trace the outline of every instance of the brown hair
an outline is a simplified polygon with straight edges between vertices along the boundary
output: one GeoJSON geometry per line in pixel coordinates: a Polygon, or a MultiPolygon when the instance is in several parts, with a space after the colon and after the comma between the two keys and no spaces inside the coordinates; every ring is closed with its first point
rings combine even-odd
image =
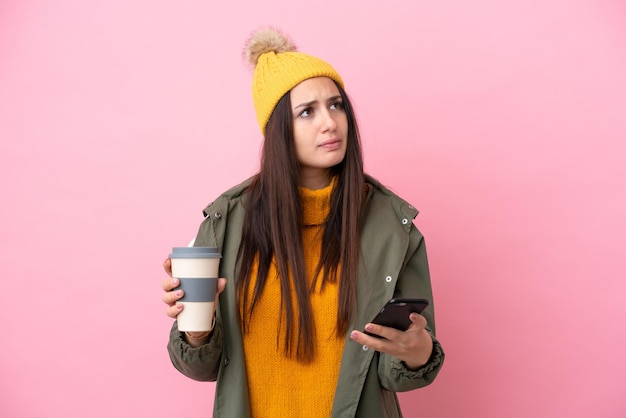
{"type": "Polygon", "coordinates": [[[296,357],[299,361],[310,362],[315,356],[313,343],[315,339],[310,294],[322,272],[322,285],[339,280],[339,301],[337,309],[337,335],[342,337],[346,333],[356,307],[356,289],[358,262],[360,247],[360,224],[365,182],[360,139],[353,109],[344,90],[335,82],[341,95],[348,122],[348,134],[346,154],[342,162],[331,168],[331,174],[338,178],[331,197],[330,211],[325,223],[321,255],[312,287],[307,286],[307,281],[301,232],[302,212],[299,190],[300,169],[295,150],[290,93],[285,94],[277,104],[267,124],[260,168],[246,192],[246,212],[238,258],[237,293],[243,309],[242,326],[245,333],[248,328],[246,315],[252,312],[263,290],[271,263],[275,260],[281,284],[281,309],[286,318],[285,355],[296,357]],[[250,300],[249,295],[252,271],[255,262],[259,262],[256,283],[250,300]],[[293,284],[295,294],[295,305],[291,298],[290,288],[293,284]]]}

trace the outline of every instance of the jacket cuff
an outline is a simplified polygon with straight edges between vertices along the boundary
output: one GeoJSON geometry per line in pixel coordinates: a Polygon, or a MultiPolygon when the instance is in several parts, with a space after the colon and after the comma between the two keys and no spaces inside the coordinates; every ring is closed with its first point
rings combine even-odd
{"type": "Polygon", "coordinates": [[[393,360],[391,369],[392,373],[401,378],[412,380],[417,379],[424,379],[430,382],[432,382],[442,366],[445,358],[445,354],[441,345],[437,339],[432,335],[433,343],[433,350],[427,363],[415,370],[409,369],[405,363],[396,359],[393,360]]]}
{"type": "Polygon", "coordinates": [[[219,366],[223,345],[222,331],[220,325],[216,324],[206,343],[198,347],[193,347],[185,341],[184,334],[178,330],[176,321],[171,327],[168,349],[170,357],[175,367],[183,374],[195,380],[204,381],[214,381],[217,377],[217,370],[219,366]]]}
{"type": "Polygon", "coordinates": [[[216,323],[207,340],[202,346],[194,347],[187,343],[184,336],[184,332],[178,330],[177,323],[175,320],[170,333],[170,339],[175,348],[181,353],[181,357],[185,360],[192,361],[196,358],[206,356],[210,353],[221,352],[221,329],[216,323]]]}

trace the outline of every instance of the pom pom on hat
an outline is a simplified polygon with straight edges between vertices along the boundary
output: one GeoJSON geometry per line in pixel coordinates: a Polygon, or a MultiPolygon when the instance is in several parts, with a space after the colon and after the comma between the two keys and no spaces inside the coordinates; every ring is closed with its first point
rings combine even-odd
{"type": "Polygon", "coordinates": [[[270,52],[278,53],[289,52],[293,52],[297,51],[296,45],[284,34],[278,30],[273,28],[265,28],[253,33],[251,37],[248,40],[244,49],[245,57],[246,61],[250,64],[252,68],[256,67],[259,58],[262,54],[270,52]]]}
{"type": "Polygon", "coordinates": [[[253,33],[246,43],[244,50],[245,59],[254,69],[252,84],[252,90],[253,100],[258,122],[262,133],[265,133],[265,128],[278,101],[295,86],[306,79],[322,76],[331,78],[343,87],[343,82],[340,76],[330,64],[314,56],[298,52],[296,46],[285,34],[274,28],[265,28],[253,33]]]}

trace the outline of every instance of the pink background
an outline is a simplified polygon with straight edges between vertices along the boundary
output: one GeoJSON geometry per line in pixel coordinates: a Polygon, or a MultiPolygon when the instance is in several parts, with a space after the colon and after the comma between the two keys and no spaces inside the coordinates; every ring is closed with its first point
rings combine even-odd
{"type": "Polygon", "coordinates": [[[241,61],[241,48],[251,29],[273,23],[291,34],[302,49],[331,61],[345,79],[362,127],[367,170],[422,210],[416,222],[427,238],[437,309],[437,326],[448,357],[438,380],[428,388],[400,395],[407,417],[626,417],[626,388],[624,279],[626,94],[626,4],[621,0],[536,0],[299,2],[119,1],[4,1],[0,2],[0,172],[3,183],[1,253],[4,275],[0,361],[0,416],[10,417],[210,416],[214,384],[190,381],[172,368],[165,350],[170,323],[161,300],[162,261],[174,245],[184,245],[195,235],[203,207],[222,191],[256,171],[261,139],[254,117],[249,88],[250,74],[241,61]]]}

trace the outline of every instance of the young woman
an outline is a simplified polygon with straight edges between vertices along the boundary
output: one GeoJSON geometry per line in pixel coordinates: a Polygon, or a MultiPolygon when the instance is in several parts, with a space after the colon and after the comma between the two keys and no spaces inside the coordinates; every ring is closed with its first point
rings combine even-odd
{"type": "MultiPolygon", "coordinates": [[[[364,172],[357,122],[340,76],[331,65],[316,57],[299,52],[288,38],[272,28],[255,32],[246,45],[247,59],[255,66],[252,88],[258,123],[265,137],[260,170],[255,176],[221,195],[203,211],[205,215],[194,245],[218,247],[223,256],[218,284],[219,300],[213,331],[204,333],[180,333],[174,321],[167,350],[175,367],[191,379],[217,382],[213,417],[400,417],[401,413],[395,392],[411,390],[431,384],[443,364],[444,352],[435,337],[434,310],[424,239],[412,222],[418,211],[364,172]],[[405,332],[369,322],[391,297],[422,297],[432,302],[422,314],[410,313],[411,326],[405,332]]],[[[162,284],[168,315],[174,318],[181,312],[179,280],[169,277],[162,284]]],[[[163,266],[171,277],[170,261],[166,260],[163,266]]]]}

